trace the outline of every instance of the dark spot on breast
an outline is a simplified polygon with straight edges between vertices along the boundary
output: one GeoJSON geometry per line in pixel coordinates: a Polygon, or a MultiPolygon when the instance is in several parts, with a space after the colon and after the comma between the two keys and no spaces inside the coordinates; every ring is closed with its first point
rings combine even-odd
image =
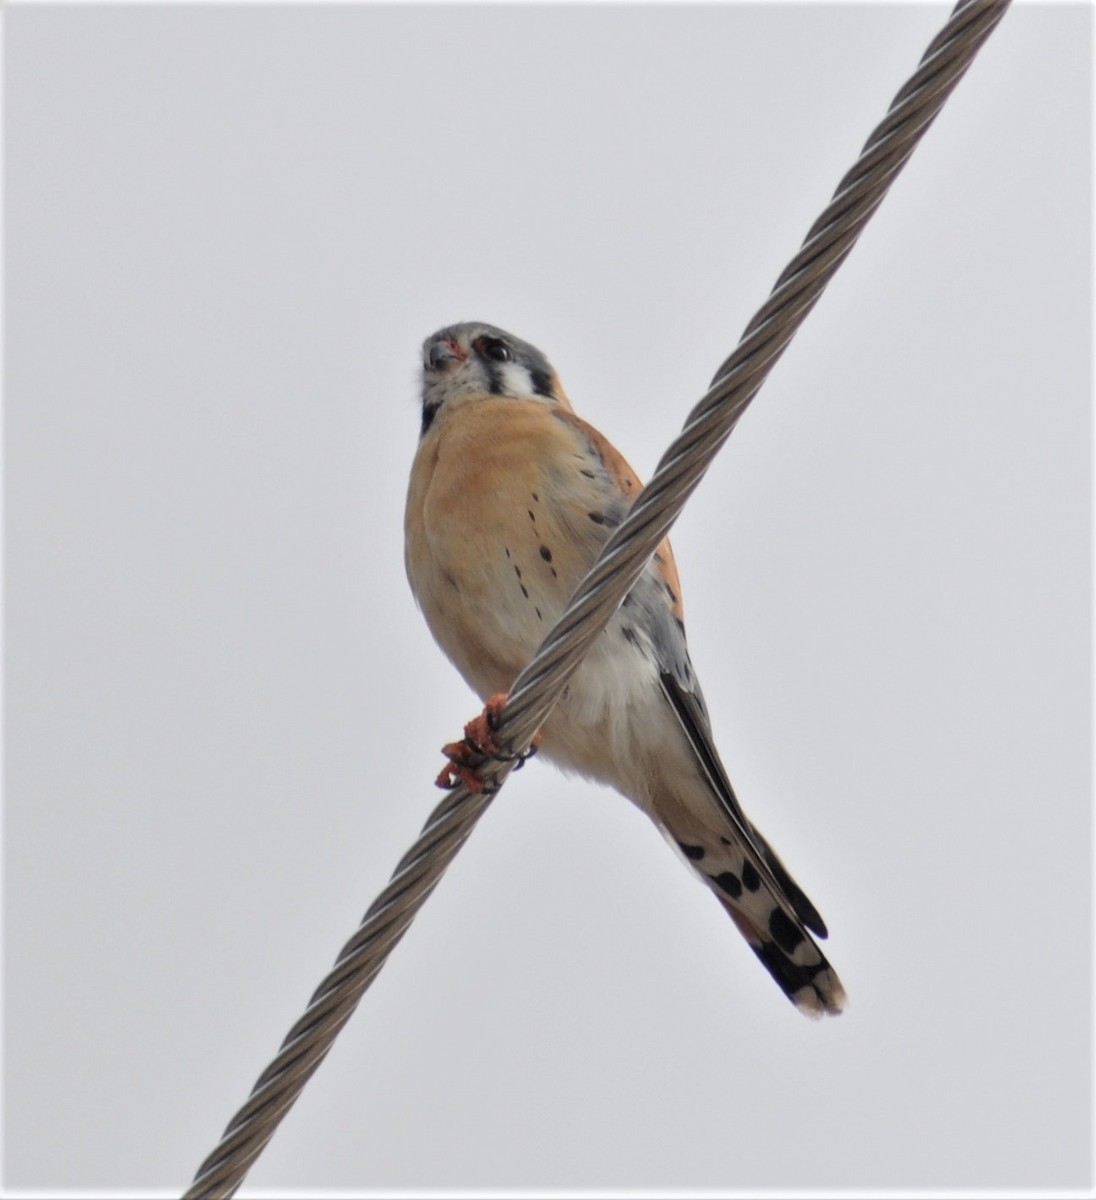
{"type": "Polygon", "coordinates": [[[520,581],[522,578],[522,573],[520,567],[516,564],[514,564],[514,570],[517,577],[520,581]]]}
{"type": "Polygon", "coordinates": [[[669,583],[664,583],[664,588],[672,603],[676,605],[678,601],[678,597],[669,583]]]}
{"type": "Polygon", "coordinates": [[[626,641],[633,645],[638,645],[638,640],[637,635],[634,628],[630,626],[622,626],[621,631],[622,635],[626,641]]]}
{"type": "Polygon", "coordinates": [[[539,607],[535,606],[535,611],[537,616],[539,620],[543,620],[543,616],[539,607]]]}
{"type": "Polygon", "coordinates": [[[549,563],[552,561],[552,551],[546,546],[542,544],[539,548],[539,553],[543,560],[549,563]]]}
{"type": "Polygon", "coordinates": [[[733,899],[739,898],[742,893],[742,886],[738,877],[733,872],[723,872],[717,876],[713,877],[713,881],[728,895],[733,899]]]}
{"type": "Polygon", "coordinates": [[[458,591],[460,590],[458,582],[451,572],[444,570],[443,572],[443,576],[446,581],[453,589],[458,591]]]}
{"type": "Polygon", "coordinates": [[[551,568],[550,568],[552,576],[554,577],[558,577],[557,570],[553,567],[551,568]]]}
{"type": "Polygon", "coordinates": [[[539,495],[535,492],[531,493],[533,501],[539,503],[539,495]]]}
{"type": "Polygon", "coordinates": [[[750,862],[746,861],[743,866],[742,873],[742,881],[748,891],[755,892],[759,889],[761,880],[759,874],[755,868],[750,862]]]}
{"type": "Polygon", "coordinates": [[[524,584],[520,585],[522,593],[525,598],[529,598],[529,593],[527,589],[524,584]]]}
{"type": "Polygon", "coordinates": [[[682,635],[686,634],[685,633],[685,626],[683,621],[679,616],[674,615],[674,620],[682,635]]]}
{"type": "Polygon", "coordinates": [[[511,557],[511,553],[508,548],[504,547],[505,554],[508,559],[511,557]]]}
{"type": "Polygon", "coordinates": [[[585,469],[581,469],[580,474],[592,480],[596,478],[595,472],[585,469]]]}
{"type": "Polygon", "coordinates": [[[607,523],[607,519],[605,514],[597,512],[591,511],[588,514],[589,519],[596,524],[603,525],[607,523]]]}
{"type": "Polygon", "coordinates": [[[769,929],[776,943],[787,953],[791,954],[804,941],[804,936],[782,909],[776,908],[771,914],[769,920],[769,929]]]}
{"type": "Polygon", "coordinates": [[[732,840],[722,836],[720,838],[721,843],[725,846],[732,846],[732,840]]]}
{"type": "Polygon", "coordinates": [[[527,510],[530,520],[535,523],[536,519],[534,512],[531,510],[527,510]]]}
{"type": "Polygon", "coordinates": [[[705,851],[703,847],[694,845],[690,845],[679,841],[678,844],[681,850],[690,861],[701,861],[705,856],[705,851]]]}

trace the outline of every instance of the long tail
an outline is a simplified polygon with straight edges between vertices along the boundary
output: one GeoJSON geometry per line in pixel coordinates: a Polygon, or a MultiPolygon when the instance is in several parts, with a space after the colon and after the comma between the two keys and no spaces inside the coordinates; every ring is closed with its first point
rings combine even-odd
{"type": "Polygon", "coordinates": [[[694,826],[685,840],[666,830],[668,836],[722,904],[766,970],[799,1011],[812,1018],[841,1013],[847,999],[844,988],[810,931],[824,939],[827,933],[821,918],[764,840],[751,828],[770,874],[779,886],[779,893],[755,866],[755,853],[733,837],[700,835],[694,826]]]}
{"type": "Polygon", "coordinates": [[[810,1017],[841,1013],[846,1001],[844,988],[810,933],[824,939],[828,933],[819,913],[742,810],[712,740],[710,725],[695,675],[684,681],[673,671],[660,675],[662,690],[695,757],[699,784],[716,804],[716,812],[680,778],[672,786],[661,788],[653,806],[656,820],[720,900],[763,965],[797,1008],[810,1017]]]}

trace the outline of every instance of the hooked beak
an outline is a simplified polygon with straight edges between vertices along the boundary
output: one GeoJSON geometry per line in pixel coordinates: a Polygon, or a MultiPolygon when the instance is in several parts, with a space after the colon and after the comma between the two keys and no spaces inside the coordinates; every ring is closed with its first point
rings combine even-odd
{"type": "Polygon", "coordinates": [[[463,362],[467,357],[465,353],[454,340],[448,339],[435,342],[430,346],[427,356],[427,365],[430,370],[443,371],[456,362],[463,362]]]}

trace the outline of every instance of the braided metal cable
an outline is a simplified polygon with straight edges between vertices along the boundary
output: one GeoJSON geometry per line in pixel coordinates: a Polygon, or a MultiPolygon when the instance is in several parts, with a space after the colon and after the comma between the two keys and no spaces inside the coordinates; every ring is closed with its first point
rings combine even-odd
{"type": "MultiPolygon", "coordinates": [[[[592,644],[625,597],[779,357],[852,246],[909,155],[1008,6],[1009,0],[962,0],[926,51],[916,72],[904,86],[795,256],[692,412],[625,519],[615,531],[533,659],[515,680],[494,737],[505,751],[527,748],[592,644]]],[[[305,1013],[289,1031],[276,1058],[258,1079],[247,1102],[230,1122],[220,1143],[202,1164],[183,1200],[231,1196],[326,1053],[343,1025],[490,802],[491,794],[474,795],[459,785],[437,807],[312,998],[305,1013]]],[[[500,787],[515,763],[491,760],[482,772],[490,787],[500,787]]]]}

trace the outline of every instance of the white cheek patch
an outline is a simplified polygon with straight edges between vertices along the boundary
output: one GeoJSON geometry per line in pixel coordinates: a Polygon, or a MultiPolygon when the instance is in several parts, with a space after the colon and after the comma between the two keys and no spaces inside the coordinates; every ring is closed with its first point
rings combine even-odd
{"type": "Polygon", "coordinates": [[[502,381],[503,389],[506,394],[516,398],[543,398],[536,392],[529,370],[523,365],[516,362],[509,362],[498,366],[497,372],[502,381]]]}
{"type": "Polygon", "coordinates": [[[483,364],[473,356],[468,362],[461,364],[458,369],[432,377],[430,371],[425,374],[424,403],[435,411],[446,405],[452,404],[464,397],[490,393],[518,399],[534,399],[544,402],[555,402],[536,389],[531,372],[525,365],[517,362],[483,364]]]}

